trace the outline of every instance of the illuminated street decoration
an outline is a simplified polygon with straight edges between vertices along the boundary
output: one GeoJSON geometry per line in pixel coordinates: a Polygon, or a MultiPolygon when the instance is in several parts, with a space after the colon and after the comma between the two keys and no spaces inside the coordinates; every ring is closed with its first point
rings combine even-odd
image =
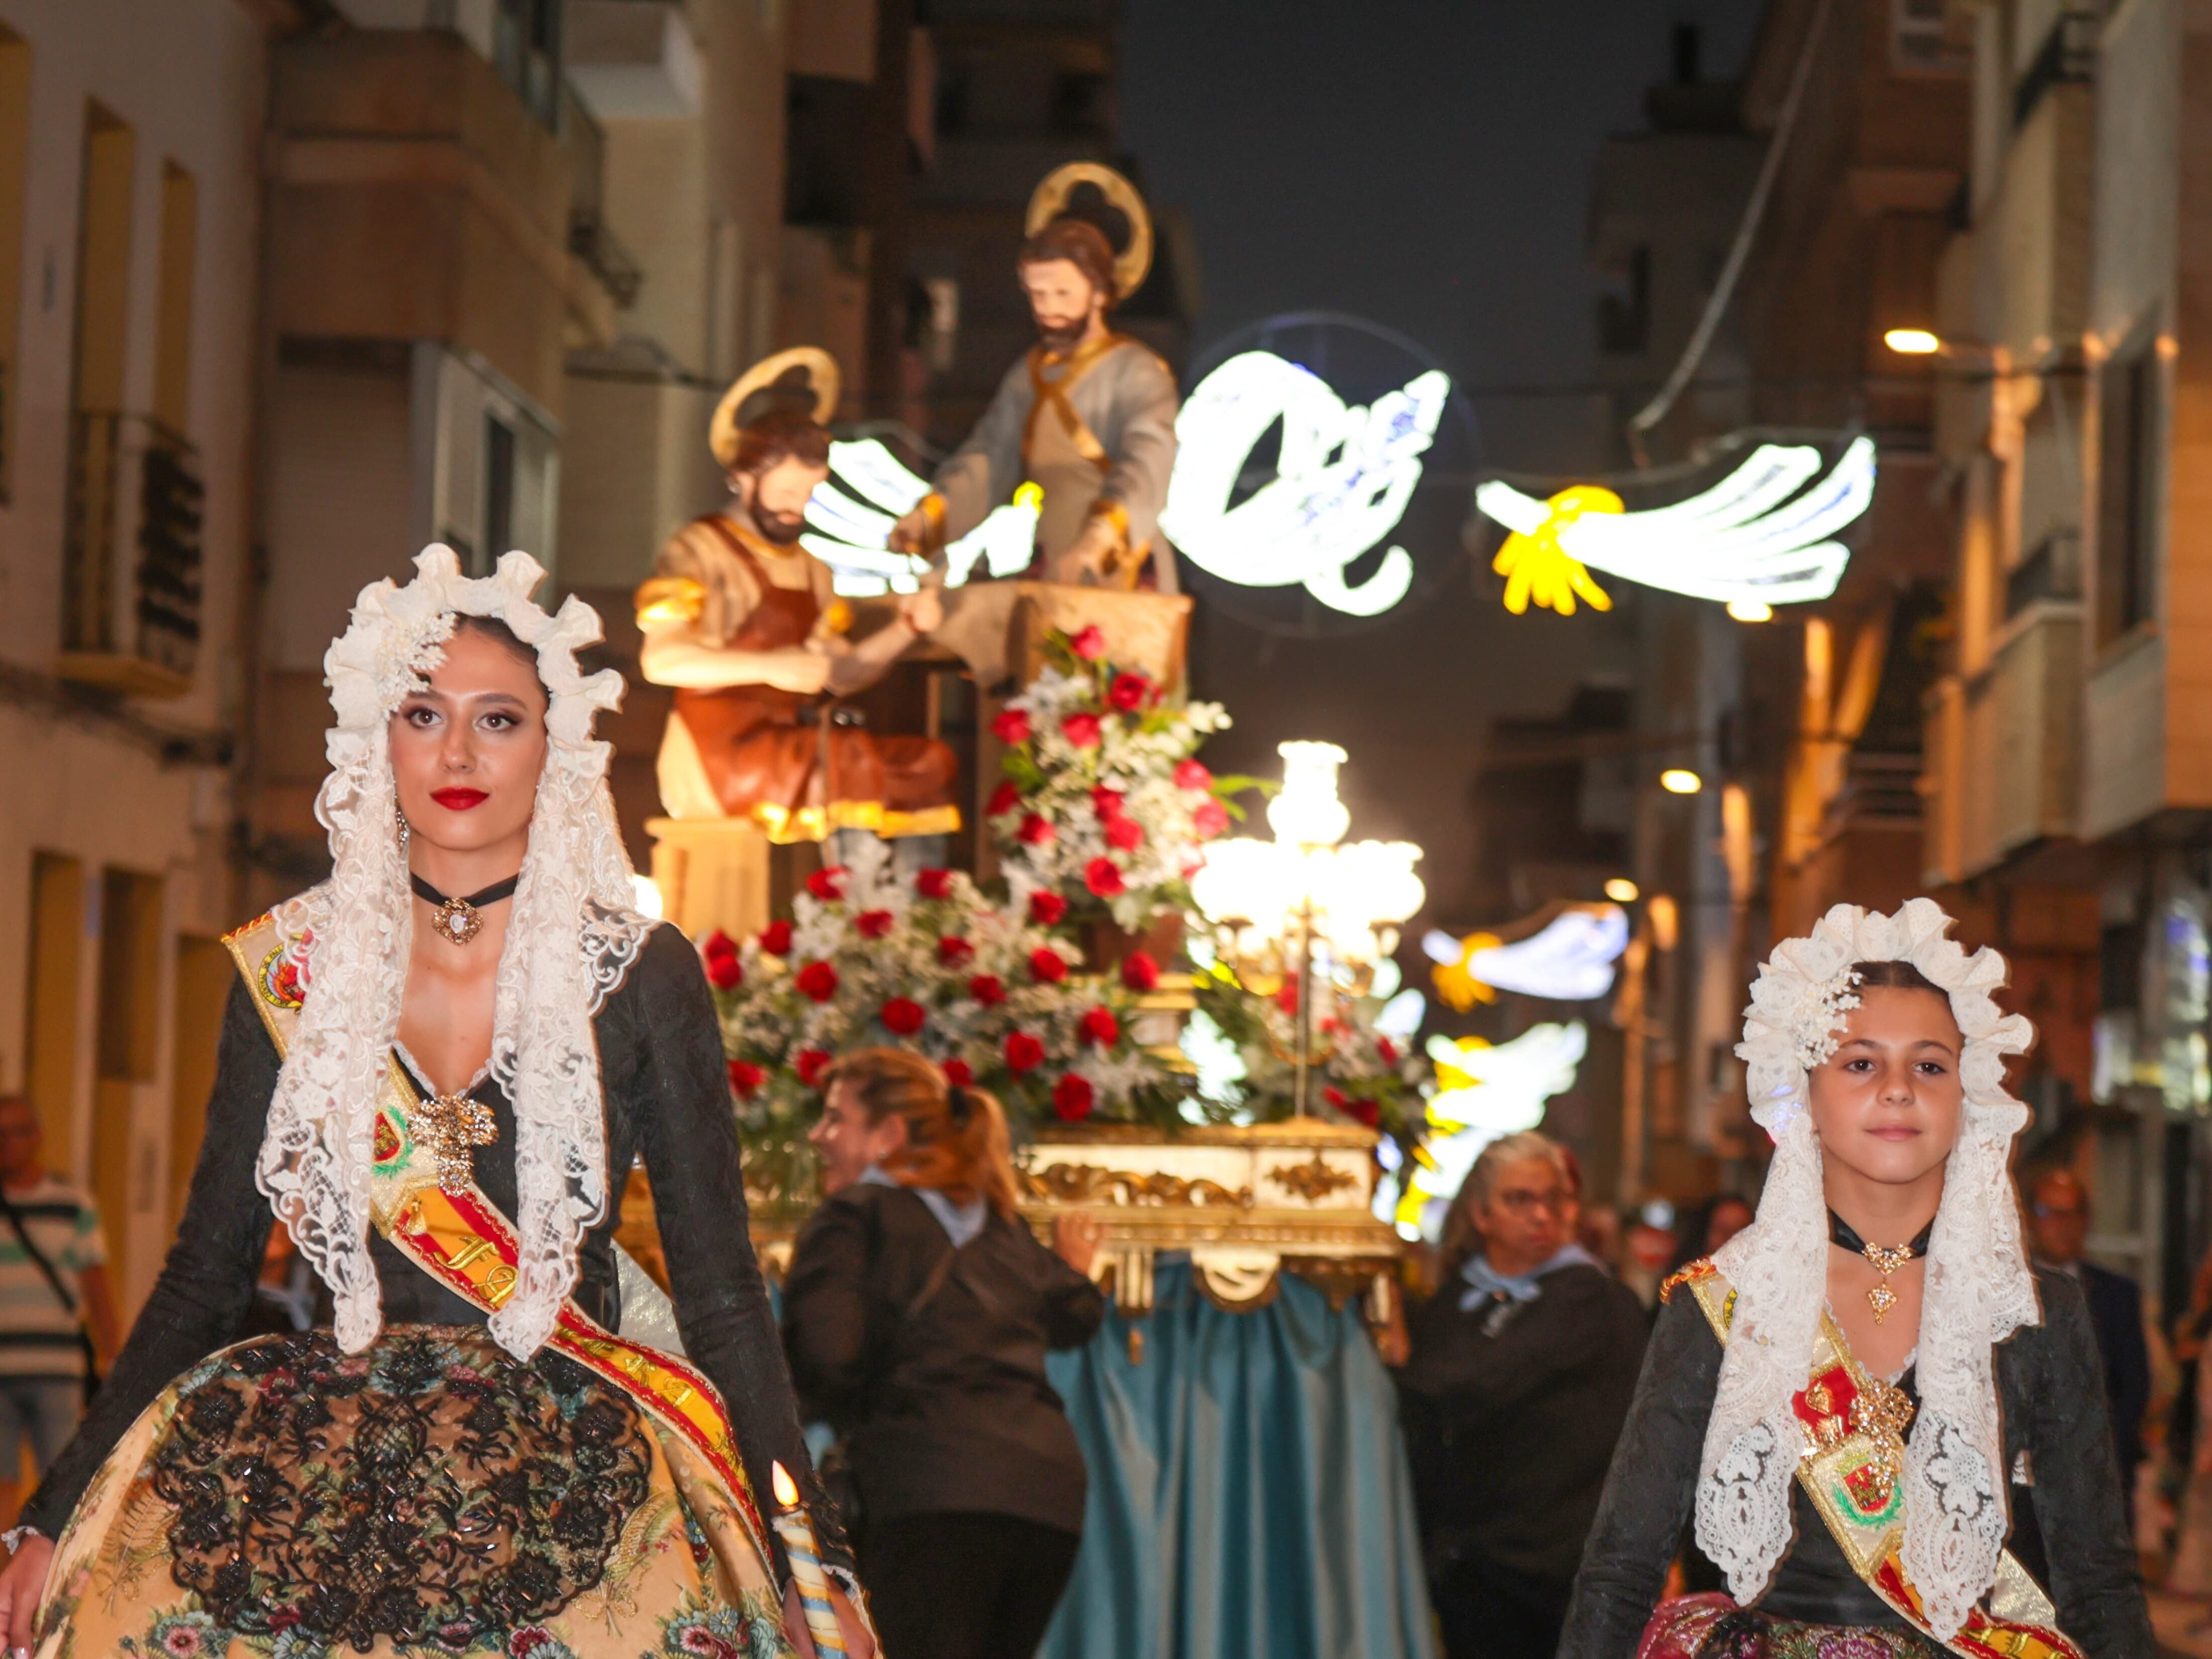
{"type": "Polygon", "coordinates": [[[1267,351],[1252,350],[1228,358],[1198,385],[1177,416],[1178,454],[1160,525],[1182,554],[1224,581],[1253,588],[1302,585],[1319,603],[1348,616],[1371,617],[1390,610],[1411,590],[1414,562],[1402,547],[1392,545],[1372,575],[1355,588],[1345,578],[1346,567],[1382,542],[1396,527],[1415,489],[1451,390],[1448,375],[1430,369],[1366,407],[1346,405],[1318,375],[1267,351]],[[1278,422],[1282,437],[1274,477],[1243,500],[1231,505],[1255,448],[1278,422]]]}
{"type": "Polygon", "coordinates": [[[1430,1038],[1426,1049],[1436,1067],[1437,1091],[1427,1105],[1428,1133],[1417,1150],[1400,1196],[1396,1218],[1402,1232],[1414,1229],[1432,1240],[1438,1237],[1446,1209],[1484,1146],[1504,1135],[1537,1127],[1543,1121],[1547,1100],[1572,1088],[1588,1046],[1587,1027],[1579,1022],[1537,1024],[1508,1042],[1493,1046],[1479,1038],[1430,1038]]]}
{"type": "Polygon", "coordinates": [[[1588,572],[1594,569],[1638,583],[1723,604],[1753,602],[1765,605],[1818,600],[1833,592],[1850,556],[1835,537],[1867,511],[1874,497],[1877,453],[1872,439],[1862,435],[1824,472],[1821,451],[1811,446],[1760,445],[1726,477],[1701,494],[1662,507],[1628,513],[1613,492],[1589,485],[1573,486],[1543,501],[1497,479],[1477,488],[1479,510],[1510,531],[1492,567],[1509,580],[1504,604],[1518,615],[1531,603],[1571,615],[1578,598],[1601,610],[1611,602],[1588,572]]]}
{"type": "MultiPolygon", "coordinates": [[[[808,502],[802,545],[832,568],[836,592],[854,598],[914,591],[927,565],[923,559],[891,551],[887,542],[891,526],[929,491],[927,483],[902,465],[879,441],[870,439],[830,444],[831,478],[818,485],[808,502]]],[[[991,577],[1018,575],[1031,562],[1042,494],[1033,483],[1017,489],[1012,501],[995,509],[975,531],[946,546],[946,586],[964,584],[980,564],[991,577]]]]}
{"type": "Polygon", "coordinates": [[[1613,987],[1615,963],[1628,945],[1629,928],[1626,915],[1618,905],[1570,907],[1534,933],[1507,945],[1493,933],[1479,933],[1460,939],[1434,929],[1423,938],[1423,951],[1437,964],[1431,975],[1441,999],[1462,1013],[1478,1003],[1493,1001],[1499,989],[1552,1000],[1577,1001],[1603,997],[1613,987]]]}

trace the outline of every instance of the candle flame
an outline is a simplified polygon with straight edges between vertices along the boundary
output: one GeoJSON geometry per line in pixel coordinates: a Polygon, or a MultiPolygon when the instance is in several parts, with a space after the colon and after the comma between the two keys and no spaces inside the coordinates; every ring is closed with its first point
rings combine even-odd
{"type": "Polygon", "coordinates": [[[772,1487],[775,1499],[779,1505],[787,1509],[798,1507],[799,1495],[797,1485],[781,1462],[772,1462],[772,1487]]]}

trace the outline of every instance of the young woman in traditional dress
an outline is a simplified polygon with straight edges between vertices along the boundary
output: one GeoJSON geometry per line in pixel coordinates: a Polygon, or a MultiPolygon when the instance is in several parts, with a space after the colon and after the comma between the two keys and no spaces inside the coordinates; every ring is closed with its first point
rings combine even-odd
{"type": "MultiPolygon", "coordinates": [[[[580,673],[574,653],[600,638],[598,617],[574,598],[551,617],[529,600],[543,571],[516,552],[489,579],[464,580],[449,550],[428,549],[409,586],[371,586],[325,662],[337,715],[318,811],[331,834],[332,878],[229,939],[237,965],[204,1140],[177,1243],[92,1413],[30,1504],[0,1587],[9,1645],[50,1655],[530,1654],[540,1659],[666,1652],[772,1659],[809,1646],[765,1514],[775,1462],[815,1491],[747,1221],[717,1024],[698,962],[682,935],[635,914],[592,718],[620,700],[618,675],[580,673]],[[652,1182],[686,1359],[623,1336],[614,1233],[622,1180],[641,1153],[652,1182]],[[228,1346],[251,1300],[274,1212],[324,1285],[320,1328],[228,1346]]],[[[850,1562],[825,1505],[811,1505],[826,1560],[850,1562]]],[[[872,1646],[864,1620],[839,1596],[851,1651],[872,1646]]]]}
{"type": "Polygon", "coordinates": [[[1559,1652],[1569,1659],[2151,1659],[2155,1651],[2118,1481],[2093,1330],[2079,1288],[2061,1274],[2030,1273],[2007,1170],[2008,1151],[2027,1114],[2004,1090],[2004,1058],[2027,1049],[2032,1028],[1994,1004],[2006,967],[1993,950],[1966,955],[1935,902],[1915,898],[1892,917],[1839,905],[1811,935],[1780,946],[1754,986],[1742,1044],[1753,1115],[1777,1144],[1754,1224],[1672,1279],[1584,1556],[1559,1652]],[[1723,1571],[1729,1593],[1687,1595],[1654,1607],[1692,1516],[1697,1547],[1723,1571]]]}

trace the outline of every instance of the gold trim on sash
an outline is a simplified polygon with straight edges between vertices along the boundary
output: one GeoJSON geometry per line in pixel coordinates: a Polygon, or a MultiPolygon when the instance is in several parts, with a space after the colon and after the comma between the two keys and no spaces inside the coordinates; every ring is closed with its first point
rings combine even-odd
{"type": "Polygon", "coordinates": [[[1030,453],[1036,422],[1048,404],[1075,451],[1103,475],[1111,471],[1112,460],[1103,446],[1073,407],[1068,395],[1073,387],[1108,354],[1130,341],[1127,336],[1109,332],[1064,356],[1042,346],[1033,348],[1025,359],[1033,394],[1033,404],[1024,424],[1021,450],[1026,465],[1030,453]],[[1049,380],[1044,373],[1048,367],[1060,371],[1049,380]]]}
{"type": "MultiPolygon", "coordinates": [[[[1976,1606],[1960,1631],[1947,1641],[1929,1627],[1900,1559],[1905,1518],[1902,1469],[1911,1406],[1899,1389],[1864,1370],[1834,1320],[1823,1311],[1804,1389],[1792,1398],[1803,1437],[1796,1477],[1857,1577],[1915,1628],[1966,1659],[2083,1659],[2079,1649],[2057,1628],[2057,1612],[2041,1588],[2008,1551],[2002,1552],[1985,1607],[1976,1606]]],[[[1736,1291],[1707,1260],[1668,1279],[1662,1298],[1679,1287],[1688,1287],[1723,1349],[1729,1341],[1736,1291]]]]}

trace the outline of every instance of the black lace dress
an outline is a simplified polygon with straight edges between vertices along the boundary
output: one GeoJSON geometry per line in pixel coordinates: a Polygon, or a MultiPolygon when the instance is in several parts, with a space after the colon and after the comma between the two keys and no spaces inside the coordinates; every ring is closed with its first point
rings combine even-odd
{"type": "MultiPolygon", "coordinates": [[[[148,1653],[297,1656],[352,1650],[573,1656],[587,1650],[555,1615],[585,1607],[615,1650],[776,1655],[774,1583],[718,1596],[688,1582],[672,1591],[668,1566],[703,1569],[738,1520],[668,1471],[683,1462],[625,1394],[551,1349],[519,1363],[490,1340],[481,1314],[373,1233],[386,1331],[365,1355],[343,1356],[331,1336],[326,1292],[318,1328],[230,1348],[247,1313],[273,1217],[253,1175],[280,1059],[243,981],[229,999],[204,1140],[177,1242],[93,1409],[24,1510],[25,1522],[64,1540],[48,1589],[46,1626],[85,1643],[93,1625],[148,1653]]],[[[739,1156],[714,1011],[694,950],[672,927],[613,935],[594,1017],[606,1102],[611,1194],[639,1155],[652,1182],[678,1321],[689,1359],[723,1395],[745,1467],[764,1507],[771,1459],[799,1476],[830,1565],[849,1569],[849,1551],[813,1478],[766,1288],[749,1239],[739,1156]]],[[[471,1092],[495,1114],[497,1138],[473,1152],[477,1185],[507,1216],[515,1213],[514,1116],[502,1090],[487,1079],[471,1092]]],[[[611,1330],[621,1318],[611,1212],[585,1240],[576,1304],[611,1330]]]]}
{"type": "MultiPolygon", "coordinates": [[[[2045,1322],[2021,1329],[1995,1351],[2006,1462],[2013,1473],[2011,1549],[2050,1595],[2063,1632],[2091,1659],[2154,1659],[2156,1651],[2118,1481],[2094,1335],[2079,1285],[2063,1274],[2036,1273],[2045,1322]]],[[[1559,1659],[1630,1659],[1661,1596],[1670,1565],[1687,1542],[1693,1494],[1723,1352],[1692,1294],[1678,1288],[1661,1311],[1582,1559],[1558,1653],[1559,1659]]],[[[1796,1537],[1757,1606],[1759,1613],[1795,1626],[1864,1632],[1867,1652],[1940,1652],[1860,1579],[1802,1490],[1792,1490],[1796,1537]]],[[[1725,1627],[1698,1654],[1734,1651],[1725,1627]]]]}

